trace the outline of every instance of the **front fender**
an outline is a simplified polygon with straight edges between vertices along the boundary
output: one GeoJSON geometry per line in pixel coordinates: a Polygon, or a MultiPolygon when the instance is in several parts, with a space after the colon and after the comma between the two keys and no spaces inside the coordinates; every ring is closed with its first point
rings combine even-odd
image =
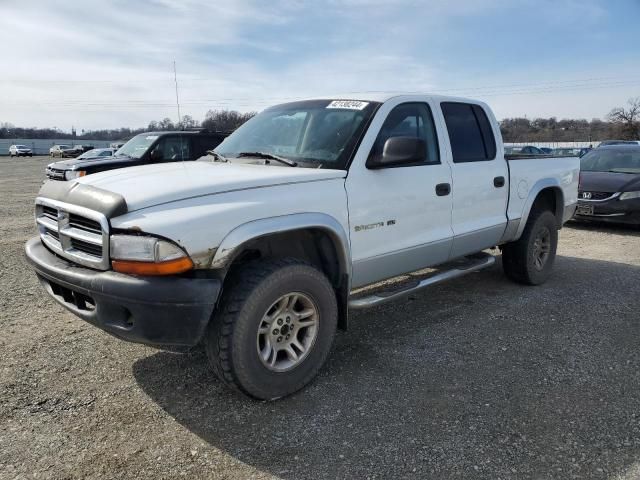
{"type": "Polygon", "coordinates": [[[341,224],[332,216],[322,213],[298,213],[261,219],[245,223],[232,230],[222,241],[218,247],[211,261],[210,268],[217,269],[223,269],[229,266],[235,257],[241,250],[242,245],[249,241],[272,234],[308,229],[319,229],[328,233],[334,242],[339,259],[341,271],[351,278],[351,259],[349,239],[341,224]]]}

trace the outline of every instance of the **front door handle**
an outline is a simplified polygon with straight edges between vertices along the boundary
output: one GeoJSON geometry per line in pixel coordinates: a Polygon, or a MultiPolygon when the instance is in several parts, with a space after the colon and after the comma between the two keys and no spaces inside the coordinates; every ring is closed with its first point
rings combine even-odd
{"type": "Polygon", "coordinates": [[[496,188],[500,188],[504,186],[505,184],[505,177],[501,176],[497,176],[499,177],[495,177],[493,181],[494,185],[496,188]]]}
{"type": "Polygon", "coordinates": [[[437,197],[438,196],[444,196],[448,195],[451,191],[451,185],[448,183],[441,183],[436,185],[435,189],[437,197]]]}

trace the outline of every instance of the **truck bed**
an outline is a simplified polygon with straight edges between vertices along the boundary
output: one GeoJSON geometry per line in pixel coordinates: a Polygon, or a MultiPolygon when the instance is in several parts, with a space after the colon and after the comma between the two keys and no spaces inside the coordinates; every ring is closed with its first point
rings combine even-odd
{"type": "MultiPolygon", "coordinates": [[[[575,156],[531,155],[505,155],[509,171],[510,180],[509,185],[510,191],[507,212],[507,222],[514,222],[520,219],[527,219],[532,201],[540,190],[549,187],[558,187],[562,190],[564,203],[561,207],[570,213],[571,207],[577,204],[577,196],[580,166],[580,159],[575,156]]],[[[563,221],[567,221],[562,210],[563,221]]],[[[521,233],[521,227],[517,230],[521,233]]]]}
{"type": "Polygon", "coordinates": [[[551,154],[545,155],[523,154],[504,154],[504,158],[509,161],[516,160],[538,159],[551,158],[580,158],[572,155],[562,156],[558,156],[551,154]]]}

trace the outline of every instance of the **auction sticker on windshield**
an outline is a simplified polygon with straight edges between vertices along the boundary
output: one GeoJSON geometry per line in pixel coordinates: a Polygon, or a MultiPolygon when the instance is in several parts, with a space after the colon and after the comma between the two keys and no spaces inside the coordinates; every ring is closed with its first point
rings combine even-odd
{"type": "Polygon", "coordinates": [[[367,106],[369,102],[358,101],[352,100],[333,100],[326,108],[346,109],[359,110],[363,110],[367,106]]]}

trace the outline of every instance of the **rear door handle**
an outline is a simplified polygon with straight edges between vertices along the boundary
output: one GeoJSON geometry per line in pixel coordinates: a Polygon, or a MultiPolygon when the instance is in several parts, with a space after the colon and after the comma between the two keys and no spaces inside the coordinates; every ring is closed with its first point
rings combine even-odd
{"type": "Polygon", "coordinates": [[[438,196],[444,196],[448,195],[451,191],[451,185],[448,183],[440,183],[442,184],[437,184],[435,188],[436,194],[438,196]]]}
{"type": "Polygon", "coordinates": [[[505,177],[501,176],[497,176],[499,177],[495,177],[493,181],[494,185],[496,188],[500,188],[504,186],[505,184],[505,177]]]}

